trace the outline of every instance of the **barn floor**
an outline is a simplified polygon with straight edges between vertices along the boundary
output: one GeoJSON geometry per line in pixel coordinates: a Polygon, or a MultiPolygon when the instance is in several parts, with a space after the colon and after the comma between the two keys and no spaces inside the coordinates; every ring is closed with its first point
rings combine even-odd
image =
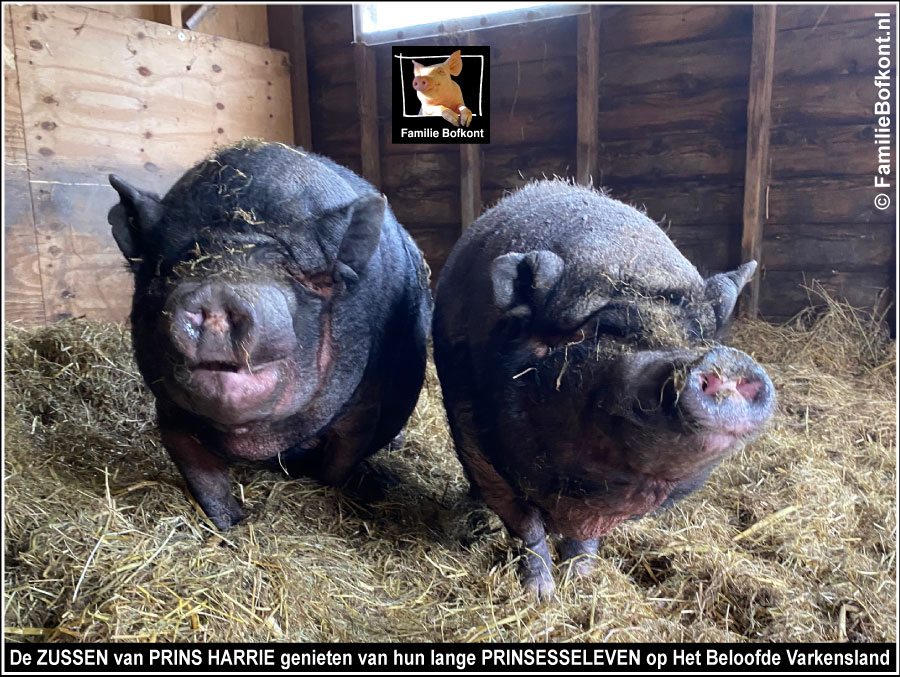
{"type": "Polygon", "coordinates": [[[896,444],[895,343],[838,304],[809,328],[774,327],[757,321],[738,324],[733,342],[765,364],[779,394],[778,414],[770,434],[723,464],[701,491],[667,512],[625,525],[603,542],[594,575],[560,586],[557,599],[540,606],[525,597],[516,582],[514,551],[496,515],[467,497],[467,485],[449,442],[433,367],[401,449],[377,454],[373,464],[398,479],[379,503],[358,506],[338,490],[245,468],[234,472],[250,517],[225,535],[219,534],[189,499],[154,430],[152,403],[131,360],[129,338],[122,326],[75,320],[39,330],[7,329],[5,482],[6,566],[5,628],[9,640],[312,641],[895,641],[896,444]]]}

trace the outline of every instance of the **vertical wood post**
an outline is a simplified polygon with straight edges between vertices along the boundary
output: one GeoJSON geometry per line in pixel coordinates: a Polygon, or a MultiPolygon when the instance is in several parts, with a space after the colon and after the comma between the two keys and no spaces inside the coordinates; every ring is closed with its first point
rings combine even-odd
{"type": "Polygon", "coordinates": [[[354,43],[354,56],[361,138],[361,164],[363,177],[380,189],[381,181],[380,154],[378,132],[376,78],[374,50],[362,43],[354,43]]]}
{"type": "Polygon", "coordinates": [[[589,13],[578,15],[577,38],[577,138],[576,161],[576,179],[579,184],[590,185],[597,179],[598,167],[599,66],[600,62],[599,27],[600,14],[598,6],[591,6],[589,13]]]}
{"type": "Polygon", "coordinates": [[[269,33],[269,43],[272,48],[288,52],[291,66],[291,93],[293,116],[294,144],[312,150],[307,61],[303,14],[303,7],[299,5],[271,5],[266,8],[269,33]]]}
{"type": "Polygon", "coordinates": [[[168,5],[153,5],[153,14],[156,22],[166,24],[178,28],[183,28],[182,13],[182,5],[172,4],[168,5]]]}
{"type": "MultiPolygon", "coordinates": [[[[465,231],[481,213],[482,205],[481,164],[481,152],[480,145],[461,143],[460,148],[460,169],[461,231],[465,231]]],[[[465,44],[471,46],[475,44],[474,33],[470,32],[466,37],[465,44]]]]}
{"type": "Polygon", "coordinates": [[[481,157],[480,146],[476,144],[460,144],[460,160],[461,210],[462,232],[467,229],[481,213],[482,203],[481,178],[481,157]]]}
{"type": "MultiPolygon", "coordinates": [[[[771,123],[771,100],[774,72],[776,7],[772,5],[754,5],[753,10],[753,31],[749,80],[749,90],[743,225],[741,245],[741,261],[746,262],[752,259],[761,264],[761,253],[769,170],[769,147],[771,123]]],[[[740,313],[752,317],[757,317],[759,306],[761,266],[750,282],[748,291],[741,296],[740,313]]]]}

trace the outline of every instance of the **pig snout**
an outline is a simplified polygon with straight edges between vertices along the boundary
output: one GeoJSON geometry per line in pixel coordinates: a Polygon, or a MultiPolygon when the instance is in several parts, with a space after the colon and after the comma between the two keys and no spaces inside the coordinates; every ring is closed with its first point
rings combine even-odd
{"type": "Polygon", "coordinates": [[[285,295],[276,287],[249,285],[232,285],[221,283],[210,282],[198,284],[184,283],[169,300],[169,334],[175,347],[185,358],[189,366],[213,369],[236,370],[246,366],[264,364],[285,356],[293,349],[295,341],[291,316],[285,295]]]}
{"type": "Polygon", "coordinates": [[[414,90],[418,91],[425,92],[430,88],[431,84],[428,78],[420,76],[418,76],[413,79],[413,86],[414,90]]]}
{"type": "Polygon", "coordinates": [[[720,346],[710,351],[688,371],[686,382],[678,400],[682,412],[703,430],[741,438],[746,438],[757,432],[772,415],[775,403],[774,388],[765,371],[747,354],[731,348],[720,346]]]}

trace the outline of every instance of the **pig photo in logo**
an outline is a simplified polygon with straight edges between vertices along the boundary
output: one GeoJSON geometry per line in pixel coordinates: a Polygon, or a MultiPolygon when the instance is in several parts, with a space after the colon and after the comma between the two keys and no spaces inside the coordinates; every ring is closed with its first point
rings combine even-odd
{"type": "Polygon", "coordinates": [[[392,48],[392,122],[393,142],[401,144],[430,143],[489,143],[489,47],[420,47],[407,45],[392,48]]]}

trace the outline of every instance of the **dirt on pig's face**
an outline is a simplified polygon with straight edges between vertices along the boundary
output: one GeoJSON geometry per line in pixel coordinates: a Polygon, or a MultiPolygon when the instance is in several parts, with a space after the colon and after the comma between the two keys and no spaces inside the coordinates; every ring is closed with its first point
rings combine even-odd
{"type": "Polygon", "coordinates": [[[290,165],[278,164],[288,150],[268,153],[265,147],[249,153],[234,147],[207,160],[186,174],[162,200],[124,185],[117,186],[130,228],[113,228],[122,251],[135,250],[130,260],[137,284],[132,315],[136,356],[145,379],[157,396],[225,428],[261,421],[279,421],[303,411],[332,376],[336,357],[343,357],[342,378],[364,354],[370,338],[364,330],[352,339],[353,349],[341,351],[351,341],[335,339],[334,322],[351,311],[353,291],[377,243],[385,207],[384,198],[373,194],[346,204],[346,198],[331,189],[328,176],[317,177],[315,165],[290,156],[290,165]]]}
{"type": "Polygon", "coordinates": [[[295,414],[309,401],[328,374],[333,352],[328,317],[328,301],[333,285],[309,278],[278,243],[264,236],[247,234],[213,240],[201,238],[173,265],[162,263],[140,300],[136,301],[134,314],[136,351],[141,368],[155,392],[185,409],[226,427],[262,420],[274,421],[295,414]]]}

